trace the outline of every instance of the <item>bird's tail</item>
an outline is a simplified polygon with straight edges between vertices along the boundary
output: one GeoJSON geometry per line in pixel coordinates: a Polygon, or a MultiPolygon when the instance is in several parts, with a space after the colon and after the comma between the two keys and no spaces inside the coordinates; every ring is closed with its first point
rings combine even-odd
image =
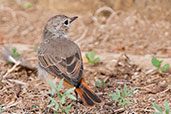
{"type": "Polygon", "coordinates": [[[83,78],[82,77],[81,82],[79,88],[76,88],[76,91],[81,98],[84,104],[90,108],[92,108],[96,105],[94,104],[102,104],[103,106],[104,102],[93,92],[94,91],[90,89],[85,82],[83,78]]]}

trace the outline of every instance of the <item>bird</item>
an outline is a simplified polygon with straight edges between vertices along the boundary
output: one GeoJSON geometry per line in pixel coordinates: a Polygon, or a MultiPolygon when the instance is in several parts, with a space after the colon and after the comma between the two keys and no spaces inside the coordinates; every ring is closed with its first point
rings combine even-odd
{"type": "Polygon", "coordinates": [[[78,99],[78,95],[79,95],[83,104],[89,108],[93,108],[98,104],[102,104],[103,106],[104,102],[97,96],[93,90],[88,87],[83,76],[84,69],[82,57],[80,49],[78,45],[68,37],[67,33],[69,32],[70,24],[79,17],[75,16],[73,17],[69,17],[64,15],[57,15],[50,18],[45,25],[43,32],[42,41],[38,50],[38,70],[39,76],[45,80],[46,81],[50,80],[56,84],[58,84],[61,79],[64,79],[64,86],[71,88],[75,87],[75,91],[77,99],[78,99]]]}

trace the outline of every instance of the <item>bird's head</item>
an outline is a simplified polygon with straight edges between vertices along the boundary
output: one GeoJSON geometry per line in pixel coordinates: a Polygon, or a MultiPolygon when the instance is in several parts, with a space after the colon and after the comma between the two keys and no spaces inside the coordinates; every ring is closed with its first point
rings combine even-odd
{"type": "Polygon", "coordinates": [[[61,31],[65,33],[67,33],[69,31],[69,27],[72,22],[79,17],[75,16],[76,17],[68,17],[64,15],[57,15],[49,19],[45,27],[45,29],[52,33],[55,33],[61,31]]]}

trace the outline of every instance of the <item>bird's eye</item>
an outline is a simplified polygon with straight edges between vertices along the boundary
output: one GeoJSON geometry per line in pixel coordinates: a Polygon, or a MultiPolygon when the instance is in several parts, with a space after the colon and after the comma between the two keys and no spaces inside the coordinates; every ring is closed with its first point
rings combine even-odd
{"type": "Polygon", "coordinates": [[[66,25],[70,24],[69,23],[67,19],[64,23],[66,25]]]}

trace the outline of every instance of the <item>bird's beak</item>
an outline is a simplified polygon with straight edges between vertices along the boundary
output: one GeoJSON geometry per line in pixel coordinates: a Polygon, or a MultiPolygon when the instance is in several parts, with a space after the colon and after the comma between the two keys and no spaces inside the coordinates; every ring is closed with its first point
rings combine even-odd
{"type": "Polygon", "coordinates": [[[70,19],[70,23],[74,21],[74,20],[78,18],[76,15],[75,17],[71,17],[70,19]]]}

